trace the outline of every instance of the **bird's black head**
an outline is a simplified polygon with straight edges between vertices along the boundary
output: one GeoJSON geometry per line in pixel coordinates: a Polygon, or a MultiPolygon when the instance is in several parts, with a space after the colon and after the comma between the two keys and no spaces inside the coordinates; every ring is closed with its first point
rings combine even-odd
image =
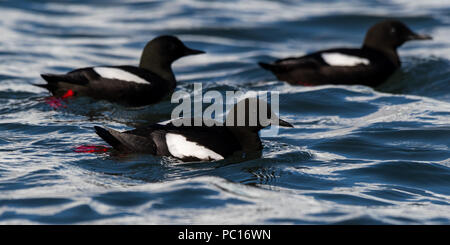
{"type": "Polygon", "coordinates": [[[394,51],[403,44],[408,41],[415,40],[428,40],[433,38],[427,35],[416,34],[403,23],[399,21],[395,20],[386,20],[378,23],[371,27],[368,31],[365,38],[363,46],[385,51],[394,50],[394,51]]]}
{"type": "Polygon", "coordinates": [[[168,35],[164,35],[156,38],[147,43],[142,53],[140,63],[140,68],[145,68],[152,71],[156,73],[166,70],[171,72],[171,64],[178,59],[185,56],[206,53],[203,51],[197,50],[186,47],[177,37],[168,35]]]}
{"type": "Polygon", "coordinates": [[[260,99],[254,98],[247,98],[238,102],[228,113],[226,119],[226,125],[234,127],[243,127],[253,131],[257,132],[262,129],[269,126],[274,125],[286,127],[293,127],[293,125],[285,121],[280,119],[272,110],[270,105],[268,105],[266,101],[260,99]]]}

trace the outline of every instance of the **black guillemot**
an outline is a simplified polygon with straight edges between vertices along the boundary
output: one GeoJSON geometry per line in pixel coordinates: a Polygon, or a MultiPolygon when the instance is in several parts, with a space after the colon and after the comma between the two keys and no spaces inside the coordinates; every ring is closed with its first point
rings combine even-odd
{"type": "Polygon", "coordinates": [[[253,98],[247,98],[238,103],[228,112],[225,123],[217,123],[212,126],[188,126],[184,125],[178,126],[174,126],[174,120],[168,122],[153,124],[145,127],[123,132],[119,132],[112,129],[95,126],[96,133],[105,141],[115,149],[122,152],[136,152],[147,153],[159,156],[171,156],[186,161],[202,161],[221,160],[233,156],[241,156],[258,152],[260,153],[263,147],[258,133],[262,129],[268,126],[273,125],[288,127],[293,127],[291,124],[278,118],[264,100],[253,98]],[[272,115],[251,125],[249,119],[252,115],[256,118],[260,118],[258,114],[260,106],[266,106],[267,115],[272,115]],[[238,108],[245,107],[243,124],[238,123],[238,108]],[[249,109],[251,104],[256,105],[259,109],[249,109]]]}
{"type": "Polygon", "coordinates": [[[378,23],[371,27],[367,33],[361,48],[337,48],[320,51],[300,57],[294,57],[278,60],[271,64],[264,63],[260,62],[259,65],[263,68],[272,72],[279,80],[287,82],[294,85],[303,85],[344,84],[348,85],[359,84],[375,87],[381,84],[402,65],[396,49],[406,42],[412,40],[427,40],[432,39],[430,36],[417,34],[412,31],[402,22],[395,20],[386,20],[378,23]]]}
{"type": "Polygon", "coordinates": [[[141,57],[139,67],[131,66],[104,66],[83,68],[74,70],[65,74],[44,74],[40,75],[47,81],[47,84],[36,84],[34,85],[48,89],[55,97],[63,97],[68,93],[74,96],[87,96],[96,99],[102,99],[131,106],[140,106],[157,103],[172,93],[176,86],[176,80],[170,64],[178,59],[185,56],[205,53],[202,51],[196,50],[186,47],[177,37],[164,35],[166,36],[160,36],[148,42],[143,51],[141,57]]]}

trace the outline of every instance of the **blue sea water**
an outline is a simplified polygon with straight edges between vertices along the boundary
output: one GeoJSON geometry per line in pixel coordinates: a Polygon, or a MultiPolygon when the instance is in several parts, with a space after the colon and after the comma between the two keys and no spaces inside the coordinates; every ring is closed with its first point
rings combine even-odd
{"type": "Polygon", "coordinates": [[[187,0],[165,1],[0,1],[0,224],[450,224],[450,3],[440,0],[418,1],[397,0],[387,1],[265,1],[255,0],[201,1],[187,0]],[[138,65],[141,50],[148,40],[162,34],[176,35],[190,47],[205,50],[207,54],[182,58],[173,65],[178,81],[177,89],[193,93],[193,82],[201,82],[205,91],[280,91],[280,115],[296,126],[292,129],[281,128],[277,137],[263,138],[264,150],[261,158],[233,164],[220,162],[206,163],[181,163],[177,160],[141,154],[121,155],[107,153],[78,153],[73,150],[80,145],[100,145],[105,143],[93,132],[93,125],[106,126],[121,130],[130,129],[137,125],[168,119],[175,105],[167,101],[154,105],[137,108],[128,108],[104,101],[94,101],[85,98],[69,100],[66,106],[55,110],[44,102],[49,93],[30,84],[43,82],[39,73],[63,73],[75,68],[97,65],[138,65]],[[417,32],[433,35],[434,41],[406,43],[399,51],[403,65],[385,84],[375,89],[363,86],[323,86],[313,87],[291,86],[276,80],[272,74],[259,68],[256,63],[338,46],[359,46],[369,26],[385,18],[398,18],[417,32]]]}

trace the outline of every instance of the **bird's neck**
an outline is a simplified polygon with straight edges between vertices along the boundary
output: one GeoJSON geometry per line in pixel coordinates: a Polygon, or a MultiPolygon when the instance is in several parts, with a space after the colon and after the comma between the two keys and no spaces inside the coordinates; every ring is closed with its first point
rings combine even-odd
{"type": "Polygon", "coordinates": [[[141,59],[141,61],[139,67],[142,68],[146,69],[154,73],[164,79],[171,82],[175,82],[175,76],[172,70],[171,65],[172,64],[156,63],[141,59]]]}
{"type": "Polygon", "coordinates": [[[228,127],[228,128],[239,142],[241,146],[243,151],[247,152],[258,151],[262,150],[262,144],[258,134],[259,130],[254,130],[244,127],[240,127],[234,126],[232,127],[228,127]]]}
{"type": "Polygon", "coordinates": [[[394,66],[399,67],[401,66],[400,58],[399,57],[396,48],[378,47],[376,45],[372,45],[368,44],[365,43],[362,48],[364,50],[374,51],[380,53],[388,59],[394,66]]]}

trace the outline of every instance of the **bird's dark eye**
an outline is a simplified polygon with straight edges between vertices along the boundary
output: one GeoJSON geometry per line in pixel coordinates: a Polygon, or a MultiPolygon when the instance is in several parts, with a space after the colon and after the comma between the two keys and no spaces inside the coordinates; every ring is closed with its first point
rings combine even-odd
{"type": "Polygon", "coordinates": [[[396,28],[392,27],[390,31],[391,35],[392,34],[396,33],[396,28]]]}

